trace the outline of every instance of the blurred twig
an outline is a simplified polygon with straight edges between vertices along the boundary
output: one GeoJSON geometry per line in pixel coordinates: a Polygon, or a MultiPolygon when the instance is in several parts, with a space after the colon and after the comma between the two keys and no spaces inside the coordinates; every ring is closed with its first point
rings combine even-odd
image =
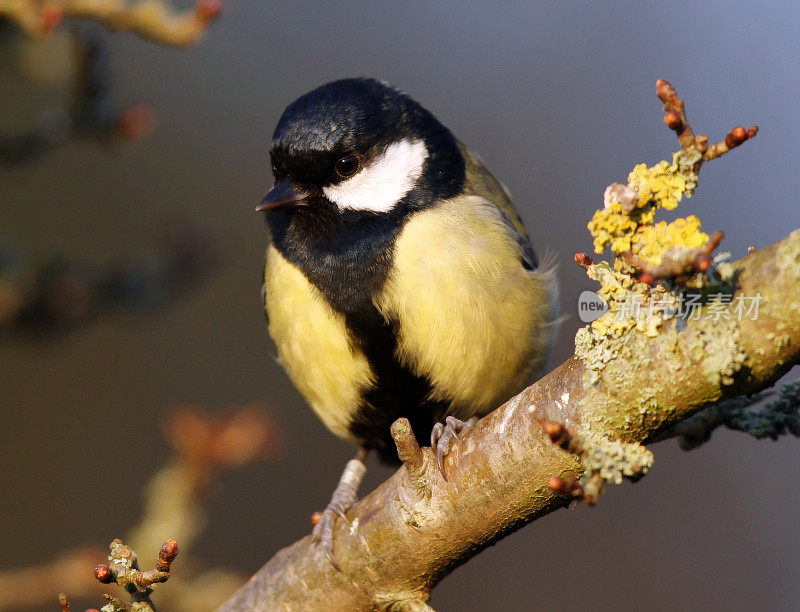
{"type": "Polygon", "coordinates": [[[66,586],[71,592],[85,596],[100,597],[102,588],[91,574],[91,569],[103,555],[103,549],[99,547],[86,547],[67,552],[37,566],[10,570],[0,572],[0,610],[12,610],[48,604],[52,602],[55,595],[66,586]]]}
{"type": "Polygon", "coordinates": [[[200,503],[202,494],[221,472],[255,462],[273,459],[282,449],[282,439],[277,427],[271,420],[265,417],[265,409],[257,403],[235,408],[225,417],[210,416],[194,405],[179,407],[165,422],[165,435],[177,453],[147,484],[145,509],[139,523],[130,531],[127,538],[139,552],[148,558],[154,556],[166,534],[180,541],[183,550],[189,550],[205,527],[206,519],[200,503]]]}
{"type": "Polygon", "coordinates": [[[34,270],[25,270],[20,256],[0,244],[0,330],[46,334],[68,331],[104,313],[118,309],[145,310],[159,307],[202,278],[217,260],[215,244],[209,235],[184,223],[169,239],[161,252],[149,257],[132,258],[123,262],[110,263],[101,268],[79,265],[57,256],[52,257],[34,270]]]}
{"type": "Polygon", "coordinates": [[[31,129],[19,133],[0,136],[0,163],[15,165],[28,162],[56,147],[78,138],[92,138],[102,142],[133,141],[147,137],[156,128],[157,118],[155,113],[148,105],[138,104],[120,108],[113,102],[110,54],[104,35],[98,28],[84,27],[75,30],[73,36],[74,61],[76,65],[72,99],[67,105],[53,107],[41,114],[31,129]]]}
{"type": "MultiPolygon", "coordinates": [[[[177,612],[199,612],[213,609],[228,597],[246,580],[246,576],[221,568],[205,571],[198,570],[199,564],[191,559],[191,550],[204,529],[206,522],[202,502],[208,488],[222,472],[256,462],[274,459],[283,449],[282,433],[263,405],[252,403],[244,406],[228,408],[222,415],[212,416],[196,406],[181,406],[165,421],[165,434],[175,452],[172,458],[153,476],[145,487],[144,511],[138,524],[130,530],[124,540],[143,560],[160,558],[166,537],[181,542],[181,569],[158,594],[159,607],[177,612]]],[[[39,566],[0,572],[0,611],[52,604],[57,593],[66,592],[72,601],[101,598],[104,589],[101,583],[118,582],[124,587],[131,585],[143,593],[153,580],[162,582],[164,567],[146,572],[126,572],[121,558],[131,553],[119,548],[123,544],[116,539],[109,564],[97,565],[105,556],[101,548],[85,548],[74,551],[39,566]]],[[[115,598],[109,602],[124,609],[129,605],[115,598]]]]}
{"type": "Polygon", "coordinates": [[[13,22],[29,35],[35,37],[44,36],[58,26],[64,17],[95,20],[111,30],[121,30],[133,32],[143,38],[168,46],[186,47],[195,44],[220,13],[222,3],[218,0],[198,0],[193,10],[180,12],[162,0],[141,0],[128,2],[124,0],[0,0],[0,17],[5,17],[13,22]]]}

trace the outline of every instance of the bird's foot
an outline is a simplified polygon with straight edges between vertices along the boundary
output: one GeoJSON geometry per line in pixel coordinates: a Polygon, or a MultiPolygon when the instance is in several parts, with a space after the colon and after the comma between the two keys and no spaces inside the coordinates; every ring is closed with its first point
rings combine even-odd
{"type": "Polygon", "coordinates": [[[465,422],[453,416],[447,416],[444,424],[440,422],[435,424],[431,433],[431,448],[434,452],[436,456],[438,466],[444,480],[448,481],[444,467],[444,458],[449,452],[454,442],[458,440],[458,434],[472,426],[478,421],[478,417],[472,417],[465,422]]]}
{"type": "Polygon", "coordinates": [[[357,492],[366,471],[364,461],[367,452],[362,449],[356,458],[348,462],[329,503],[318,519],[312,532],[312,541],[318,542],[329,561],[338,572],[341,568],[333,552],[333,530],[337,517],[345,518],[345,513],[357,500],[357,492]]]}

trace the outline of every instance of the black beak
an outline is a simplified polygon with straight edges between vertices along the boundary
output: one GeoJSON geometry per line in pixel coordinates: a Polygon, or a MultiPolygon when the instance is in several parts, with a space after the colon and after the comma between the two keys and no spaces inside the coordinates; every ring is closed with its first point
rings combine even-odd
{"type": "Polygon", "coordinates": [[[277,182],[268,193],[255,208],[255,212],[267,212],[283,208],[303,205],[304,202],[308,195],[296,189],[289,180],[277,182]]]}

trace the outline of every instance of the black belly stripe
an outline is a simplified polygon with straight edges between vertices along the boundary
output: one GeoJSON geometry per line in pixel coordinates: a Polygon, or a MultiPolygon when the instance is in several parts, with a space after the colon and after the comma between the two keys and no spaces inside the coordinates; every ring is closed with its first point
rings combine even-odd
{"type": "Polygon", "coordinates": [[[432,389],[431,383],[427,378],[416,375],[398,361],[396,355],[397,341],[394,325],[386,322],[374,307],[363,312],[346,317],[346,322],[359,349],[364,352],[376,378],[376,386],[363,392],[361,404],[350,422],[349,429],[366,447],[375,450],[381,460],[387,463],[399,463],[390,431],[391,424],[400,417],[408,418],[417,439],[422,446],[428,446],[433,425],[444,417],[449,407],[449,403],[429,400],[432,389]]]}

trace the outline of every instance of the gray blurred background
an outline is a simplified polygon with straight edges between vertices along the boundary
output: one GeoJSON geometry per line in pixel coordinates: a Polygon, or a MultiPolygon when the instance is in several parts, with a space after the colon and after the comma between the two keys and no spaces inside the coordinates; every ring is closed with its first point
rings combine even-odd
{"type": "MultiPolygon", "coordinates": [[[[325,81],[358,74],[386,79],[413,95],[483,157],[487,165],[511,190],[537,249],[552,249],[560,258],[564,323],[554,365],[571,355],[579,292],[594,286],[572,262],[573,252],[592,249],[585,225],[610,182],[624,180],[635,163],[667,159],[679,145],[664,125],[653,82],[661,76],[676,85],[695,129],[717,140],[736,124],[761,126],[759,138],[704,168],[697,194],[679,212],[699,214],[707,231],[725,230],[723,249],[742,257],[748,245],[765,246],[800,226],[797,117],[800,5],[794,2],[267,2],[232,0],[203,43],[186,51],[159,47],[128,34],[109,35],[118,100],[148,102],[157,112],[161,123],[154,135],[122,153],[79,141],[15,169],[0,168],[0,234],[34,258],[59,252],[84,262],[124,259],[151,247],[166,219],[186,219],[212,230],[223,262],[197,287],[147,317],[120,313],[98,319],[71,334],[42,341],[0,340],[0,492],[0,569],[39,563],[61,551],[118,537],[137,519],[141,486],[170,453],[155,424],[175,401],[215,407],[264,400],[285,430],[287,450],[278,460],[231,473],[210,499],[210,526],[196,552],[206,562],[252,573],[281,548],[310,532],[309,515],[324,506],[352,449],[325,431],[276,363],[258,297],[266,232],[253,208],[271,184],[266,153],[271,132],[286,103],[325,81]]],[[[722,430],[703,448],[684,454],[673,441],[654,446],[656,465],[641,483],[610,488],[596,507],[557,512],[514,534],[455,571],[434,590],[431,603],[439,610],[620,609],[798,609],[800,478],[796,439],[760,442],[722,430]]],[[[46,107],[50,93],[25,89],[0,74],[3,112],[28,106],[46,107]]],[[[371,462],[364,494],[391,473],[371,462]]]]}

